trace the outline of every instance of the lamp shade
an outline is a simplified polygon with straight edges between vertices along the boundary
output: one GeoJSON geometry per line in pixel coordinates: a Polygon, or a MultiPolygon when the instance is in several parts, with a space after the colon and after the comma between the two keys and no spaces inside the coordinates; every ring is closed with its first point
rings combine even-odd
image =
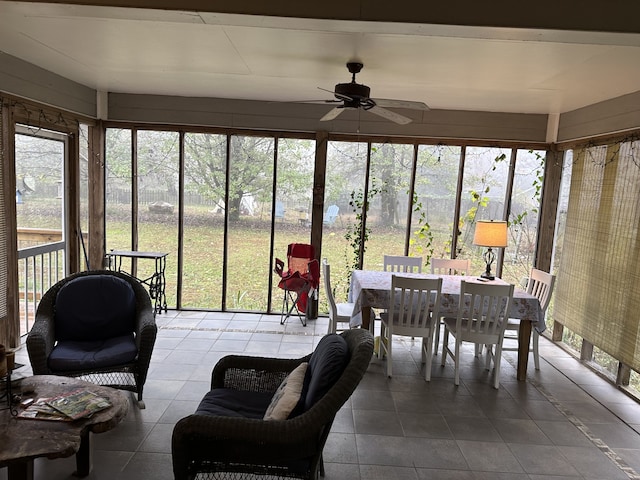
{"type": "Polygon", "coordinates": [[[481,220],[476,222],[473,244],[478,246],[491,247],[498,247],[503,248],[507,247],[507,222],[503,221],[485,221],[481,220]]]}

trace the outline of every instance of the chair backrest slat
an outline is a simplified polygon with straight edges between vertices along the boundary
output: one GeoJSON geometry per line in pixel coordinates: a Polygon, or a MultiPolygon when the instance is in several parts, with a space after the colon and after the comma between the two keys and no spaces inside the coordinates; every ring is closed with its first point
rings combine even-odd
{"type": "Polygon", "coordinates": [[[550,301],[555,282],[556,276],[538,269],[532,268],[530,274],[530,276],[527,282],[527,292],[538,298],[542,312],[545,313],[550,301]]]}
{"type": "Polygon", "coordinates": [[[329,308],[329,316],[330,322],[335,320],[337,316],[337,308],[334,296],[333,294],[330,276],[330,265],[325,257],[322,261],[322,274],[324,285],[326,295],[329,308]]]}
{"type": "Polygon", "coordinates": [[[483,336],[496,337],[503,334],[507,323],[507,318],[514,291],[514,286],[509,284],[482,284],[461,280],[460,301],[457,320],[457,330],[473,342],[472,338],[479,338],[483,336]]]}
{"type": "Polygon", "coordinates": [[[388,255],[384,254],[383,265],[384,271],[408,273],[422,273],[422,257],[418,257],[395,255],[388,255]]]}
{"type": "Polygon", "coordinates": [[[435,321],[439,314],[440,299],[442,284],[442,278],[416,278],[393,275],[390,296],[389,320],[393,322],[393,334],[422,336],[422,332],[426,332],[432,328],[435,321]]]}
{"type": "Polygon", "coordinates": [[[469,275],[471,268],[469,259],[458,259],[436,258],[431,258],[431,274],[450,275],[469,275]]]}

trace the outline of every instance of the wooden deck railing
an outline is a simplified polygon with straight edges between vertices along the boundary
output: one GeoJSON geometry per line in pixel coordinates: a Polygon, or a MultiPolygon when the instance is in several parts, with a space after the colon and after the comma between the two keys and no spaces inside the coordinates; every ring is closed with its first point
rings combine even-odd
{"type": "Polygon", "coordinates": [[[18,244],[18,280],[20,288],[20,325],[21,335],[28,333],[34,320],[38,303],[43,294],[64,275],[66,241],[62,241],[62,234],[61,230],[24,228],[19,228],[17,232],[18,244]]]}

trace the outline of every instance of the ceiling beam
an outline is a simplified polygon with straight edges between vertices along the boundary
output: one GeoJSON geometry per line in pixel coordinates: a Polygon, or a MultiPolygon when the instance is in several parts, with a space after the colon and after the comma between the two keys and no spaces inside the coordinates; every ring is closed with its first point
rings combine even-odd
{"type": "Polygon", "coordinates": [[[640,3],[636,0],[619,0],[605,4],[600,0],[584,0],[577,2],[550,0],[539,0],[535,2],[514,2],[510,0],[494,0],[490,2],[479,2],[475,0],[453,0],[446,2],[426,2],[422,0],[396,0],[392,2],[382,2],[378,0],[327,0],[312,2],[293,0],[268,1],[254,0],[213,1],[209,0],[145,0],[141,1],[123,0],[30,0],[30,3],[44,3],[138,8],[284,17],[341,20],[472,26],[623,33],[640,33],[640,3]]]}

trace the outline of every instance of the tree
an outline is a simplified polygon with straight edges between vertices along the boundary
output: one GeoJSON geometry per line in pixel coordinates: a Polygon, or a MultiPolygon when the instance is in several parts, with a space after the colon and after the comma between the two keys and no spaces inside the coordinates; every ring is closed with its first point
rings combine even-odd
{"type": "Polygon", "coordinates": [[[52,190],[54,198],[57,194],[57,185],[63,178],[64,144],[60,141],[31,135],[15,134],[16,167],[16,186],[25,196],[30,194],[37,195],[44,194],[44,190],[52,190]]]}
{"type": "Polygon", "coordinates": [[[247,136],[231,136],[229,169],[228,174],[226,160],[227,136],[207,134],[187,134],[185,138],[185,176],[193,188],[202,195],[215,201],[220,209],[225,209],[225,191],[228,181],[229,203],[229,221],[234,222],[239,220],[242,211],[243,197],[252,196],[262,201],[271,198],[273,176],[274,138],[247,136]]]}
{"type": "Polygon", "coordinates": [[[138,146],[137,158],[138,162],[137,178],[139,191],[152,190],[162,190],[177,200],[177,195],[179,160],[179,136],[177,132],[165,131],[144,130],[137,132],[138,146]]]}
{"type": "Polygon", "coordinates": [[[409,179],[413,162],[413,146],[405,144],[393,144],[385,143],[372,148],[372,175],[378,180],[379,184],[385,185],[384,189],[380,191],[379,199],[380,203],[380,225],[395,225],[403,221],[398,216],[399,192],[408,192],[409,186],[409,179]]]}
{"type": "MultiPolygon", "coordinates": [[[[229,170],[228,175],[226,161],[227,137],[222,135],[202,134],[187,134],[185,138],[185,177],[189,183],[188,187],[216,203],[220,209],[224,209],[225,190],[228,182],[229,200],[229,221],[236,222],[245,208],[249,198],[262,202],[272,202],[275,139],[268,137],[246,136],[231,136],[229,170]]],[[[303,144],[299,141],[284,141],[278,143],[280,151],[278,158],[279,165],[278,194],[287,197],[295,197],[304,193],[299,191],[309,183],[309,176],[313,176],[313,163],[308,162],[308,157],[313,155],[313,146],[310,142],[303,144]]]]}
{"type": "Polygon", "coordinates": [[[226,162],[226,155],[227,137],[223,135],[192,133],[187,133],[184,137],[185,161],[185,190],[195,192],[214,201],[219,209],[224,209],[224,199],[227,175],[226,162]]]}

